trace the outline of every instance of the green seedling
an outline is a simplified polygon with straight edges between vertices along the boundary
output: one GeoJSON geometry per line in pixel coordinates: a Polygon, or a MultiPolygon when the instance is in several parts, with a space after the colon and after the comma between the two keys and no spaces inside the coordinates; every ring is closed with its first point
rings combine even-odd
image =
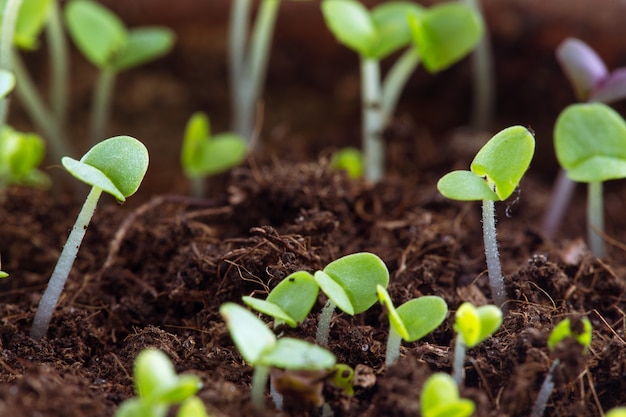
{"type": "Polygon", "coordinates": [[[592,253],[598,257],[606,256],[606,249],[602,236],[604,232],[603,193],[603,182],[612,179],[626,178],[626,123],[620,115],[605,104],[599,103],[569,105],[559,116],[554,129],[554,137],[556,154],[561,167],[565,169],[568,177],[575,182],[588,182],[587,213],[588,239],[592,253]]]}
{"type": "Polygon", "coordinates": [[[14,74],[10,71],[5,70],[0,68],[0,100],[5,99],[13,89],[15,86],[15,78],[14,74]]]}
{"type": "Polygon", "coordinates": [[[50,183],[49,177],[45,174],[37,169],[44,157],[45,147],[43,139],[35,133],[25,133],[17,131],[6,125],[0,133],[0,189],[12,184],[40,187],[47,187],[50,183]]]}
{"type": "Polygon", "coordinates": [[[503,130],[490,139],[477,154],[471,164],[470,171],[462,170],[450,172],[440,179],[437,185],[438,189],[445,197],[456,200],[483,200],[483,234],[488,272],[492,295],[496,305],[502,307],[506,300],[506,292],[499,258],[495,224],[495,212],[494,201],[504,201],[513,193],[529,166],[534,153],[535,143],[533,135],[525,128],[521,126],[513,126],[503,130]]]}
{"type": "Polygon", "coordinates": [[[122,71],[144,64],[164,55],[172,48],[175,40],[174,32],[163,27],[143,27],[131,29],[127,29],[122,21],[108,9],[93,0],[70,0],[65,9],[65,18],[70,35],[76,45],[83,55],[95,66],[101,71],[94,94],[92,105],[92,117],[90,129],[90,137],[91,143],[97,142],[104,134],[109,112],[114,84],[117,74],[122,71]]]}
{"type": "Polygon", "coordinates": [[[473,348],[494,334],[499,328],[502,322],[502,310],[494,305],[488,305],[477,307],[468,302],[464,302],[457,310],[455,317],[454,329],[457,334],[455,345],[453,372],[453,377],[456,383],[460,386],[464,377],[464,365],[466,348],[473,348]]]}
{"type": "Polygon", "coordinates": [[[400,306],[396,309],[386,289],[378,284],[377,289],[378,297],[381,303],[385,305],[390,323],[390,326],[386,350],[386,366],[392,365],[399,358],[401,341],[414,342],[422,338],[437,328],[444,320],[447,314],[448,310],[446,303],[441,297],[435,296],[424,296],[410,300],[400,306]]]}
{"type": "MultiPolygon", "coordinates": [[[[0,271],[0,279],[6,278],[10,275],[8,273],[1,270],[0,271]]],[[[1,258],[0,260],[0,269],[1,267],[1,258]]]]}
{"type": "Polygon", "coordinates": [[[194,375],[177,375],[171,361],[161,350],[149,348],[141,351],[137,357],[134,366],[134,378],[136,397],[124,401],[115,413],[115,417],[166,417],[169,408],[173,405],[181,404],[176,417],[188,417],[207,416],[203,403],[195,395],[202,385],[199,377],[194,375]]]}
{"type": "Polygon", "coordinates": [[[247,151],[247,145],[243,138],[237,134],[229,132],[211,136],[210,123],[208,116],[201,111],[191,116],[187,124],[184,136],[181,154],[181,163],[186,176],[191,180],[194,195],[198,197],[204,196],[204,177],[226,171],[240,164],[245,159],[247,151]]]}
{"type": "MultiPolygon", "coordinates": [[[[554,351],[557,346],[566,339],[573,339],[583,348],[583,352],[587,352],[592,340],[592,326],[588,318],[584,317],[574,321],[567,318],[558,323],[552,331],[547,342],[550,351],[554,351]]],[[[555,359],[552,364],[548,373],[541,387],[538,395],[532,409],[531,417],[541,417],[544,413],[548,401],[554,388],[554,383],[553,378],[555,369],[559,366],[561,360],[555,359]]]]}
{"type": "Polygon", "coordinates": [[[424,384],[421,395],[420,402],[421,413],[422,417],[468,417],[473,414],[475,407],[473,401],[466,399],[460,397],[458,387],[452,377],[444,373],[435,373],[428,378],[424,384]]]}
{"type": "Polygon", "coordinates": [[[310,312],[318,297],[319,287],[311,274],[305,271],[298,271],[291,274],[284,279],[270,292],[265,300],[255,298],[248,296],[243,297],[243,302],[258,311],[274,318],[274,326],[275,328],[284,323],[294,328],[306,318],[310,312]]]}
{"type": "Polygon", "coordinates": [[[332,155],[331,163],[330,164],[333,169],[342,170],[346,172],[349,178],[356,179],[361,178],[363,174],[363,156],[360,150],[351,147],[347,147],[339,150],[332,155]]]}
{"type": "Polygon", "coordinates": [[[349,315],[354,315],[364,312],[377,302],[377,286],[387,287],[389,280],[389,273],[385,264],[378,256],[365,252],[345,256],[330,263],[321,271],[316,271],[314,275],[315,280],[328,299],[320,314],[316,337],[316,341],[323,346],[328,346],[330,327],[333,311],[337,308],[349,315]]]}
{"type": "Polygon", "coordinates": [[[384,174],[384,148],[381,137],[384,126],[392,116],[401,93],[408,79],[421,60],[429,71],[436,72],[446,68],[466,55],[477,44],[482,32],[481,20],[471,8],[457,3],[442,4],[426,9],[412,2],[394,1],[383,3],[370,10],[356,0],[323,0],[321,7],[327,25],[337,40],[359,54],[361,72],[363,149],[365,170],[365,178],[372,181],[379,181],[384,174]],[[380,61],[397,51],[409,47],[398,60],[381,83],[380,61]]]}
{"type": "Polygon", "coordinates": [[[626,407],[617,407],[608,411],[605,415],[605,417],[626,417],[626,407]]]}
{"type": "Polygon", "coordinates": [[[225,303],[220,308],[220,313],[226,322],[232,339],[244,360],[255,367],[252,380],[252,399],[254,406],[258,409],[265,409],[264,394],[268,379],[270,368],[274,368],[305,371],[327,370],[335,366],[336,358],[332,353],[321,347],[301,340],[287,337],[277,339],[261,320],[244,308],[234,303],[225,303]]]}
{"type": "Polygon", "coordinates": [[[123,202],[137,191],[147,170],[149,158],[147,150],[141,142],[129,136],[117,136],[103,141],[94,146],[79,161],[66,156],[62,160],[63,166],[75,177],[92,187],[79,214],[55,267],[46,289],[40,301],[34,320],[30,335],[34,339],[39,340],[46,334],[53,312],[71,269],[73,263],[100,196],[103,191],[113,195],[119,202],[123,202]]]}

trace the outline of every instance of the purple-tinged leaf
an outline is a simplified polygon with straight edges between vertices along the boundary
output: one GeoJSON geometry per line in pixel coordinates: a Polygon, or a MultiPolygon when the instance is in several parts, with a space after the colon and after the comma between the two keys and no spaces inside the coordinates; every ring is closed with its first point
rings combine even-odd
{"type": "Polygon", "coordinates": [[[624,68],[620,68],[614,71],[607,77],[599,82],[592,90],[588,100],[590,102],[601,102],[607,104],[626,98],[626,67],[624,68]]]}
{"type": "Polygon", "coordinates": [[[593,49],[579,39],[573,38],[566,38],[557,48],[556,53],[556,57],[573,87],[577,97],[581,101],[587,101],[590,97],[592,90],[609,74],[606,66],[602,60],[593,49]]]}

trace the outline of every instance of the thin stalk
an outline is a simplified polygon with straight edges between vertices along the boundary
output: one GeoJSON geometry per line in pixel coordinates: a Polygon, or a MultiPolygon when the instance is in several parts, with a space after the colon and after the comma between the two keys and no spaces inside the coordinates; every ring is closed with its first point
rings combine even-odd
{"type": "Polygon", "coordinates": [[[457,337],[455,341],[454,357],[453,362],[453,378],[456,383],[459,388],[463,382],[464,376],[464,364],[466,352],[466,347],[463,341],[461,334],[457,334],[457,337]]]}
{"type": "Polygon", "coordinates": [[[70,272],[78,251],[96,207],[102,191],[99,187],[94,186],[89,193],[79,213],[76,221],[70,233],[56,264],[46,289],[40,301],[34,320],[30,335],[34,340],[39,340],[46,334],[55,308],[70,272]]]}
{"type": "Polygon", "coordinates": [[[192,197],[201,198],[205,197],[205,179],[200,177],[201,178],[191,178],[190,181],[192,197]]]}
{"type": "Polygon", "coordinates": [[[601,258],[606,255],[606,246],[602,237],[597,231],[604,232],[603,186],[602,182],[590,182],[588,185],[587,209],[588,238],[591,250],[595,257],[601,258]]]}
{"type": "Polygon", "coordinates": [[[248,23],[250,15],[251,0],[233,0],[229,22],[229,66],[230,80],[231,104],[235,111],[239,100],[238,96],[240,89],[240,83],[242,78],[245,53],[246,49],[246,41],[248,34],[248,23]]]}
{"type": "Polygon", "coordinates": [[[486,258],[489,280],[493,298],[496,305],[502,309],[506,299],[506,292],[504,286],[504,280],[500,263],[496,233],[495,205],[493,200],[483,200],[482,214],[483,218],[483,234],[486,258]]]}
{"type": "Polygon", "coordinates": [[[385,366],[388,367],[395,363],[398,359],[400,355],[400,349],[402,338],[394,328],[394,327],[390,325],[389,333],[386,347],[385,366]]]}
{"type": "Polygon", "coordinates": [[[382,120],[383,124],[388,123],[394,112],[401,94],[409,78],[419,64],[420,58],[417,47],[409,47],[393,65],[385,77],[382,86],[382,98],[381,103],[382,120]]]}
{"type": "MultiPolygon", "coordinates": [[[[0,68],[10,71],[13,70],[12,60],[13,54],[13,42],[17,18],[22,1],[23,0],[6,0],[5,6],[2,15],[2,19],[0,27],[0,68]]],[[[7,98],[0,100],[0,127],[4,126],[7,120],[9,104],[9,98],[7,98]]]]}
{"type": "Polygon", "coordinates": [[[558,174],[553,188],[552,195],[548,208],[543,220],[543,231],[546,237],[553,238],[559,228],[564,216],[564,214],[572,198],[572,196],[576,187],[576,183],[568,178],[565,170],[561,168],[558,174]]]}
{"type": "Polygon", "coordinates": [[[532,409],[531,416],[529,417],[540,417],[544,414],[547,403],[549,399],[554,388],[553,374],[560,361],[557,359],[553,361],[553,362],[547,375],[543,382],[535,402],[532,409]]]}
{"type": "Polygon", "coordinates": [[[329,299],[326,303],[321,312],[318,321],[316,336],[316,342],[320,345],[324,347],[328,347],[331,319],[336,306],[333,302],[329,299]]]}
{"type": "Polygon", "coordinates": [[[261,410],[265,409],[265,391],[269,375],[270,367],[263,365],[255,365],[252,378],[252,389],[251,387],[253,405],[257,410],[261,410]]]}
{"type": "Polygon", "coordinates": [[[362,57],[360,63],[361,71],[362,113],[362,124],[363,146],[365,173],[365,178],[370,181],[377,182],[381,180],[384,174],[384,146],[382,140],[382,124],[381,99],[382,101],[380,70],[379,60],[362,57]]]}
{"type": "Polygon", "coordinates": [[[51,107],[60,128],[63,129],[65,125],[67,110],[67,92],[69,68],[68,63],[68,49],[59,8],[58,0],[54,0],[51,6],[49,19],[46,28],[46,33],[49,45],[51,57],[51,75],[52,79],[50,91],[50,99],[51,107]]]}
{"type": "Polygon", "coordinates": [[[117,71],[110,69],[102,69],[99,75],[92,100],[92,111],[89,137],[91,145],[93,145],[104,139],[106,128],[109,118],[112,97],[117,71]]]}

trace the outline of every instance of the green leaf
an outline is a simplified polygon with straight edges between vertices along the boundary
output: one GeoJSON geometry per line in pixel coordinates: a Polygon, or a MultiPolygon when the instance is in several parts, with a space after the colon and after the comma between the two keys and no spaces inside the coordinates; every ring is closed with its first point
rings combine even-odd
{"type": "Polygon", "coordinates": [[[617,407],[608,411],[605,415],[605,417],[626,417],[626,407],[617,407]]]}
{"type": "Polygon", "coordinates": [[[65,16],[68,29],[73,40],[81,52],[92,64],[101,69],[108,68],[117,54],[125,48],[128,38],[126,28],[121,20],[107,8],[91,0],[71,0],[65,8],[65,16]]]}
{"type": "Polygon", "coordinates": [[[232,339],[243,358],[247,362],[255,366],[260,362],[262,356],[268,351],[272,350],[276,343],[276,337],[267,327],[263,322],[243,307],[233,303],[225,303],[220,308],[220,313],[226,322],[228,328],[232,339]]]}
{"type": "MultiPolygon", "coordinates": [[[[0,135],[0,172],[2,176],[7,176],[4,180],[10,183],[22,184],[27,183],[28,179],[35,176],[36,167],[40,164],[44,157],[45,149],[45,144],[43,140],[39,135],[32,133],[26,133],[17,131],[6,125],[0,135]]],[[[38,173],[41,175],[46,176],[42,173],[38,173]]]]}
{"type": "Polygon", "coordinates": [[[333,154],[331,161],[331,167],[340,170],[345,170],[350,178],[356,179],[362,177],[363,173],[363,156],[360,150],[352,147],[348,147],[340,149],[333,154]]]}
{"type": "Polygon", "coordinates": [[[586,351],[589,347],[592,339],[592,327],[591,323],[587,317],[584,317],[579,320],[582,325],[582,329],[573,329],[572,326],[571,319],[567,318],[558,323],[552,331],[548,339],[547,344],[550,350],[552,350],[562,341],[566,338],[574,338],[586,351]]]}
{"type": "Polygon", "coordinates": [[[450,375],[443,373],[435,373],[428,378],[424,384],[420,398],[421,412],[422,417],[468,417],[474,412],[475,406],[471,400],[460,398],[458,388],[454,380],[450,375]]]}
{"type": "Polygon", "coordinates": [[[178,417],[209,417],[203,402],[198,397],[194,396],[185,400],[181,405],[176,415],[178,417]]]}
{"type": "Polygon", "coordinates": [[[401,1],[390,1],[381,4],[373,8],[370,13],[372,21],[376,29],[377,40],[371,54],[374,58],[383,59],[393,53],[411,43],[412,36],[408,18],[409,14],[420,14],[424,8],[414,3],[401,1]]]}
{"type": "Polygon", "coordinates": [[[10,71],[4,69],[0,69],[0,100],[4,99],[12,91],[15,86],[15,78],[14,74],[10,71]]]}
{"type": "Polygon", "coordinates": [[[287,337],[283,337],[278,339],[275,345],[261,356],[260,363],[268,366],[285,369],[296,370],[316,370],[332,368],[336,362],[335,355],[329,351],[321,347],[303,340],[287,337]]]}
{"type": "Polygon", "coordinates": [[[430,72],[437,72],[447,68],[463,58],[473,50],[481,39],[484,30],[481,18],[473,9],[466,5],[453,2],[433,6],[419,14],[413,13],[410,18],[410,26],[413,38],[425,67],[430,72]]]}
{"type": "Polygon", "coordinates": [[[140,351],[134,363],[134,379],[136,392],[139,397],[149,399],[153,399],[158,396],[161,391],[175,385],[177,380],[177,375],[171,362],[167,356],[161,350],[151,348],[140,351]]]}
{"type": "Polygon", "coordinates": [[[273,317],[276,323],[285,323],[293,328],[297,327],[298,323],[286,312],[279,306],[269,301],[248,296],[243,296],[242,301],[247,305],[251,307],[255,310],[262,313],[267,315],[273,317]]]}
{"type": "Polygon", "coordinates": [[[68,157],[62,159],[63,166],[73,175],[87,184],[98,187],[114,196],[122,202],[137,191],[147,170],[149,159],[147,150],[141,142],[129,136],[117,136],[105,140],[95,145],[78,161],[68,157]]]}
{"type": "Polygon", "coordinates": [[[17,47],[28,50],[32,50],[38,48],[38,42],[37,38],[48,20],[50,10],[53,0],[22,0],[16,23],[14,38],[14,43],[17,47]]]}
{"type": "Polygon", "coordinates": [[[407,340],[409,339],[409,332],[405,326],[403,321],[399,315],[386,289],[380,285],[377,285],[377,294],[379,299],[381,303],[383,303],[386,309],[390,324],[402,339],[407,340]]]}
{"type": "Polygon", "coordinates": [[[166,28],[160,27],[142,27],[129,30],[126,45],[114,58],[111,62],[111,67],[118,71],[124,70],[144,64],[164,55],[170,51],[174,45],[175,39],[174,32],[166,28]]]}
{"type": "Polygon", "coordinates": [[[115,417],[167,417],[168,406],[164,404],[155,404],[140,398],[131,398],[121,403],[115,413],[115,417]]]}
{"type": "Polygon", "coordinates": [[[314,278],[325,295],[342,311],[350,315],[354,315],[355,313],[351,299],[343,287],[330,276],[322,271],[315,271],[314,278]]]}
{"type": "Polygon", "coordinates": [[[626,123],[620,115],[607,105],[599,103],[569,105],[559,116],[556,123],[554,133],[555,149],[558,161],[567,172],[568,178],[580,182],[599,182],[611,179],[617,179],[626,177],[626,123]]]}
{"type": "Polygon", "coordinates": [[[376,287],[380,285],[386,288],[389,281],[389,273],[385,264],[378,256],[365,252],[345,256],[334,261],[329,264],[322,271],[343,288],[352,306],[355,315],[356,314],[363,312],[370,308],[378,299],[376,287]]]}
{"type": "Polygon", "coordinates": [[[456,312],[454,328],[457,333],[462,337],[464,345],[470,348],[474,347],[492,335],[500,326],[502,322],[502,312],[496,305],[485,305],[480,307],[476,307],[468,302],[463,302],[456,312]]]}
{"type": "Polygon", "coordinates": [[[0,279],[3,279],[9,277],[9,274],[3,271],[0,271],[0,279]]]}
{"type": "Polygon", "coordinates": [[[161,390],[155,398],[154,397],[155,402],[164,402],[168,404],[178,404],[196,394],[202,385],[200,378],[195,375],[182,375],[177,377],[175,384],[168,388],[161,390]]]}
{"type": "Polygon", "coordinates": [[[438,327],[439,327],[446,317],[448,310],[446,303],[441,297],[435,296],[423,296],[408,301],[397,308],[397,312],[408,332],[408,337],[404,338],[407,342],[413,342],[418,340],[429,334],[438,327]]]}
{"type": "Polygon", "coordinates": [[[298,271],[289,275],[274,288],[267,297],[267,301],[276,304],[294,320],[298,323],[303,322],[310,312],[317,299],[319,288],[317,283],[312,275],[305,271],[298,271]]]}
{"type": "Polygon", "coordinates": [[[363,56],[370,56],[377,40],[377,33],[376,28],[366,7],[356,0],[324,0],[321,5],[323,16],[327,25],[339,42],[363,56]]]}
{"type": "Polygon", "coordinates": [[[483,200],[499,200],[498,195],[490,189],[485,179],[470,171],[460,170],[456,170],[445,175],[437,182],[437,189],[441,194],[450,199],[466,201],[483,200]]]}

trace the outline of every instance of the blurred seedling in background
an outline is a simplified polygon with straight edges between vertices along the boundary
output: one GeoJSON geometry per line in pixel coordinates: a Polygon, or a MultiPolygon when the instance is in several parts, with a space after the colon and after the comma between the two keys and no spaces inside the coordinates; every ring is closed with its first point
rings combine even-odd
{"type": "Polygon", "coordinates": [[[247,144],[240,135],[228,132],[215,135],[211,135],[210,121],[207,115],[201,112],[197,112],[191,116],[186,126],[181,153],[181,163],[185,174],[191,182],[193,194],[197,197],[205,197],[204,182],[205,177],[227,171],[243,162],[247,153],[247,144]]]}
{"type": "Polygon", "coordinates": [[[459,390],[457,385],[451,376],[445,373],[435,373],[426,380],[422,389],[420,400],[421,417],[468,417],[473,414],[475,407],[473,401],[459,397],[459,390]]]}
{"type": "Polygon", "coordinates": [[[490,139],[478,152],[471,164],[470,171],[462,170],[454,171],[447,174],[439,180],[437,187],[441,194],[450,199],[470,201],[475,200],[482,200],[483,235],[489,279],[493,299],[496,305],[502,307],[506,300],[506,291],[499,258],[496,230],[495,212],[494,201],[504,201],[513,193],[529,166],[534,153],[535,143],[534,137],[526,128],[519,126],[512,126],[501,131],[490,139]]]}
{"type": "Polygon", "coordinates": [[[44,158],[45,146],[43,139],[36,134],[19,132],[5,125],[0,134],[0,190],[10,185],[21,185],[37,187],[46,187],[50,185],[50,180],[48,176],[37,168],[44,158]]]}
{"type": "Polygon", "coordinates": [[[144,145],[136,139],[128,136],[117,136],[103,141],[95,145],[78,161],[69,157],[63,157],[62,162],[63,166],[76,178],[92,187],[79,213],[76,221],[64,246],[45,291],[40,301],[34,320],[30,335],[35,340],[41,339],[47,332],[51,318],[95,209],[100,196],[103,191],[113,195],[119,202],[123,202],[137,191],[143,179],[147,169],[149,160],[148,152],[144,145]]]}
{"type": "Polygon", "coordinates": [[[441,297],[435,296],[424,296],[412,299],[403,304],[396,309],[386,289],[378,284],[377,289],[378,297],[381,303],[385,306],[390,324],[387,344],[385,365],[390,366],[399,358],[401,341],[414,342],[429,334],[438,327],[445,320],[448,310],[446,303],[441,297]]]}
{"type": "Polygon", "coordinates": [[[457,385],[461,387],[464,377],[464,365],[466,353],[466,348],[472,348],[481,343],[497,331],[502,323],[502,313],[501,309],[494,305],[487,305],[476,307],[469,302],[465,302],[459,306],[456,312],[455,317],[454,329],[457,335],[455,345],[453,368],[453,378],[457,385]]]}
{"type": "Polygon", "coordinates": [[[349,178],[355,179],[362,178],[364,169],[363,164],[363,156],[360,150],[352,147],[346,147],[336,151],[332,156],[330,164],[331,168],[338,170],[342,170],[346,172],[349,178]]]}

